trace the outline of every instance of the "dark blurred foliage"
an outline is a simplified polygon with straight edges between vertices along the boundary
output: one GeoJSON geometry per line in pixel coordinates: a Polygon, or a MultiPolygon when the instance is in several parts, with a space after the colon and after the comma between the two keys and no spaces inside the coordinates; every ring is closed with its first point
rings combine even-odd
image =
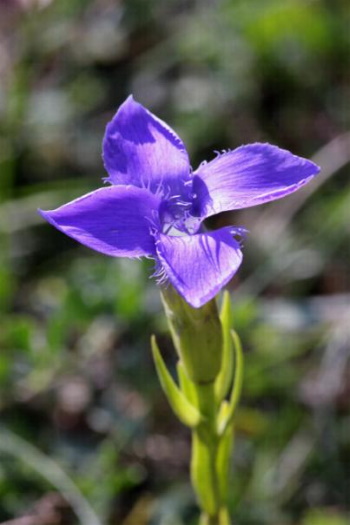
{"type": "Polygon", "coordinates": [[[194,166],[219,150],[254,141],[268,141],[314,159],[322,166],[322,174],[314,184],[283,201],[216,218],[208,227],[231,223],[248,227],[244,265],[232,284],[233,324],[242,337],[247,357],[244,394],[238,416],[230,505],[237,525],[346,525],[350,516],[350,396],[349,336],[350,294],[349,258],[350,190],[349,181],[350,137],[350,13],[348,0],[51,0],[0,0],[0,388],[1,392],[0,465],[0,522],[27,515],[19,524],[94,523],[81,517],[87,501],[106,525],[188,525],[196,523],[197,509],[188,483],[189,435],[172,416],[157,382],[149,350],[149,335],[156,331],[170,367],[175,363],[155,283],[149,279],[153,264],[110,259],[85,249],[42,222],[35,208],[53,208],[100,185],[104,172],[99,151],[106,123],[129,93],[173,126],[187,144],[194,166]],[[86,500],[75,497],[78,488],[86,500]]]}

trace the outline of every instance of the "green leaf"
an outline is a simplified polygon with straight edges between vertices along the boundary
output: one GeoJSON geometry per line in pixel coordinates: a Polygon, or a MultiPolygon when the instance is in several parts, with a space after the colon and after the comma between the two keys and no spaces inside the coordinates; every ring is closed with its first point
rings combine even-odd
{"type": "Polygon", "coordinates": [[[158,347],[155,336],[151,336],[151,340],[152,352],[157,372],[161,385],[173,411],[182,423],[192,428],[197,427],[201,419],[200,413],[187,399],[178,387],[171,376],[167,369],[158,347]]]}
{"type": "Polygon", "coordinates": [[[223,435],[228,427],[232,422],[234,417],[236,408],[241,394],[243,378],[243,353],[240,340],[236,332],[232,329],[231,336],[233,340],[235,352],[235,362],[234,379],[231,393],[228,405],[228,408],[223,402],[219,415],[218,424],[219,434],[223,435]]]}
{"type": "Polygon", "coordinates": [[[218,376],[215,382],[215,390],[216,398],[219,403],[224,399],[228,392],[232,381],[233,371],[233,354],[231,332],[230,334],[231,326],[231,304],[229,292],[225,291],[223,298],[223,301],[220,314],[220,319],[222,327],[223,337],[223,348],[221,368],[218,376]]]}

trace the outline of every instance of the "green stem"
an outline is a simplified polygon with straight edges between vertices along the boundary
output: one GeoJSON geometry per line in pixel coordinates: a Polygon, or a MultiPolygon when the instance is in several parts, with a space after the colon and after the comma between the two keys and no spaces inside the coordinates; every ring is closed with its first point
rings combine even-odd
{"type": "Polygon", "coordinates": [[[210,443],[210,435],[203,429],[193,431],[192,440],[191,476],[193,485],[197,495],[201,508],[206,511],[208,515],[215,516],[218,512],[220,508],[220,499],[218,479],[217,478],[215,461],[217,448],[214,444],[210,443]]]}
{"type": "Polygon", "coordinates": [[[216,399],[215,395],[214,382],[207,383],[196,383],[195,387],[197,395],[198,407],[201,413],[204,417],[206,421],[206,426],[210,427],[213,433],[216,433],[217,407],[216,399]]]}
{"type": "Polygon", "coordinates": [[[199,525],[231,525],[230,517],[226,508],[222,508],[217,516],[212,517],[205,513],[202,513],[200,517],[199,525]]]}
{"type": "Polygon", "coordinates": [[[205,384],[195,384],[198,408],[203,418],[202,423],[193,431],[192,440],[192,452],[191,471],[192,481],[202,508],[206,510],[211,515],[217,514],[220,504],[219,487],[216,472],[217,439],[216,434],[216,406],[214,392],[214,383],[209,383],[205,384]]]}
{"type": "Polygon", "coordinates": [[[192,430],[191,480],[202,512],[199,525],[231,525],[227,508],[229,459],[233,441],[233,418],[241,388],[242,355],[239,340],[233,332],[232,336],[236,353],[235,371],[232,391],[229,400],[225,400],[232,380],[233,370],[232,339],[230,335],[231,313],[228,295],[226,296],[220,318],[215,300],[211,300],[200,308],[193,308],[170,286],[162,288],[162,299],[173,341],[179,358],[178,373],[180,389],[173,381],[164,364],[154,342],[153,349],[158,373],[164,390],[175,412],[192,430]]]}
{"type": "Polygon", "coordinates": [[[218,463],[220,444],[220,438],[217,432],[217,413],[218,409],[213,382],[206,384],[195,384],[197,395],[198,407],[203,417],[203,422],[193,431],[192,448],[191,475],[192,481],[201,507],[204,512],[201,517],[200,525],[229,525],[229,519],[227,511],[224,505],[225,497],[222,490],[222,485],[227,485],[219,478],[218,463]]]}

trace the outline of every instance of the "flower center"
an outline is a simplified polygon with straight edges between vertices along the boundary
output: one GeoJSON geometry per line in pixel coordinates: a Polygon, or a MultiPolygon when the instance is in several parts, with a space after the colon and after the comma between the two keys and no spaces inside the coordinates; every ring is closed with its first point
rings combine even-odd
{"type": "Polygon", "coordinates": [[[192,202],[182,200],[180,196],[175,196],[163,201],[161,204],[159,212],[161,224],[162,233],[172,236],[182,236],[194,234],[198,229],[200,220],[190,215],[190,210],[192,206],[192,202]]]}

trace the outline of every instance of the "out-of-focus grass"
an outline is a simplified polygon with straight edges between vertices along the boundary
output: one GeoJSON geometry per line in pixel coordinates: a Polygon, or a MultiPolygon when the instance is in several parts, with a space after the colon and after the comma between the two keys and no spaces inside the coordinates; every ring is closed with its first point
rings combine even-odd
{"type": "MultiPolygon", "coordinates": [[[[157,384],[149,351],[149,335],[159,333],[169,366],[175,365],[155,283],[149,279],[153,263],[107,259],[79,246],[42,222],[35,208],[52,208],[99,186],[104,175],[100,153],[105,124],[129,92],[179,131],[189,149],[194,166],[217,150],[255,141],[270,141],[304,156],[315,156],[328,176],[313,195],[298,195],[292,206],[286,201],[218,217],[208,225],[244,224],[251,232],[246,242],[244,266],[232,284],[233,324],[242,337],[247,356],[243,400],[238,415],[230,504],[236,522],[245,525],[341,525],[349,520],[349,309],[349,199],[347,134],[349,127],[349,11],[346,1],[258,1],[178,2],[90,0],[8,1],[0,3],[0,243],[0,393],[1,425],[62,467],[104,523],[182,525],[196,522],[196,507],[188,483],[189,435],[175,421],[157,384]]],[[[25,514],[47,494],[59,489],[22,459],[0,450],[0,521],[25,514]]]]}

